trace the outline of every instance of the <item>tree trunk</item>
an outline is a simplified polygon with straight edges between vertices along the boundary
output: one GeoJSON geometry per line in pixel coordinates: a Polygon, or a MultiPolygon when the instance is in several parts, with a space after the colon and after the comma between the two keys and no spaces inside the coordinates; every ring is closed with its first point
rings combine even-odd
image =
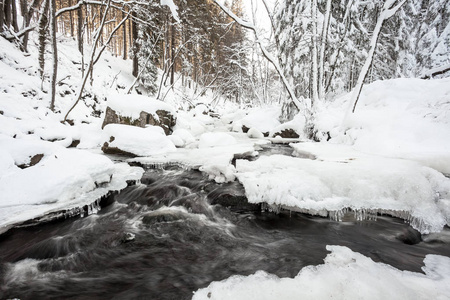
{"type": "Polygon", "coordinates": [[[78,49],[81,54],[83,54],[83,15],[82,6],[80,6],[77,10],[77,35],[78,49]]]}
{"type": "MultiPolygon", "coordinates": [[[[23,12],[24,20],[24,26],[22,27],[26,28],[29,26],[35,10],[39,4],[39,0],[35,0],[31,3],[29,11],[27,11],[27,2],[24,0],[24,8],[23,12]]],[[[27,48],[29,37],[29,32],[26,32],[23,37],[22,40],[23,49],[26,53],[27,52],[27,48]]]]}
{"type": "Polygon", "coordinates": [[[19,31],[17,19],[17,13],[16,0],[11,0],[11,4],[12,18],[12,25],[15,32],[17,32],[19,31]]]}
{"type": "MultiPolygon", "coordinates": [[[[126,26],[127,28],[126,21],[123,25],[123,59],[126,60],[127,58],[127,39],[126,26]]],[[[126,17],[125,16],[125,12],[122,12],[122,18],[126,17]]]]}
{"type": "Polygon", "coordinates": [[[319,85],[319,98],[323,100],[325,92],[324,86],[325,87],[324,77],[325,57],[325,47],[327,46],[328,38],[328,32],[329,22],[331,14],[330,12],[331,10],[331,0],[327,0],[326,9],[323,25],[322,30],[321,45],[320,49],[319,62],[319,77],[318,81],[319,85]]]}
{"type": "Polygon", "coordinates": [[[56,82],[57,78],[58,58],[57,52],[56,29],[56,19],[55,15],[56,7],[56,2],[55,0],[51,0],[50,9],[50,29],[52,49],[53,59],[52,75],[51,82],[51,99],[50,108],[53,112],[54,111],[54,107],[56,94],[56,82]]]}
{"type": "Polygon", "coordinates": [[[0,33],[3,32],[4,18],[4,4],[5,0],[0,0],[0,33]]]}
{"type": "MultiPolygon", "coordinates": [[[[71,37],[74,37],[74,28],[73,15],[72,11],[69,11],[69,17],[70,25],[70,29],[71,37]]],[[[72,0],[69,0],[69,6],[72,6],[72,0]]]]}
{"type": "Polygon", "coordinates": [[[175,64],[175,31],[174,20],[172,20],[170,28],[171,28],[171,62],[170,79],[170,83],[173,87],[174,82],[175,64]]]}
{"type": "Polygon", "coordinates": [[[9,30],[9,28],[11,24],[11,4],[12,0],[4,0],[4,6],[3,10],[4,16],[4,24],[9,30]]]}
{"type": "Polygon", "coordinates": [[[132,74],[135,77],[137,77],[139,72],[139,62],[138,57],[139,47],[137,41],[138,34],[137,25],[135,20],[136,16],[136,12],[132,12],[132,17],[131,21],[132,25],[132,35],[133,55],[132,74]]]}
{"type": "Polygon", "coordinates": [[[313,30],[312,35],[312,54],[311,52],[312,58],[312,88],[311,107],[317,104],[319,98],[318,91],[318,72],[317,49],[317,33],[318,35],[317,26],[317,0],[312,0],[311,2],[312,22],[312,26],[313,30]]]}
{"type": "Polygon", "coordinates": [[[38,57],[40,76],[42,80],[44,79],[44,75],[45,59],[44,54],[45,54],[46,32],[46,28],[48,21],[47,15],[49,4],[49,0],[44,0],[44,2],[41,9],[40,16],[38,23],[38,32],[39,36],[38,41],[39,41],[38,52],[38,57]]]}

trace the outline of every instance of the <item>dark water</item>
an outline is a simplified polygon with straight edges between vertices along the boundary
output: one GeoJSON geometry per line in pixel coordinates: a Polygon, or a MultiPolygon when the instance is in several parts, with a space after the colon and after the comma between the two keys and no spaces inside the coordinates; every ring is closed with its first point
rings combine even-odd
{"type": "Polygon", "coordinates": [[[12,230],[0,237],[0,298],[41,299],[190,299],[193,291],[206,286],[212,281],[222,280],[236,274],[249,275],[260,269],[281,276],[295,276],[303,266],[321,264],[327,253],[325,245],[344,245],[377,261],[387,263],[400,269],[420,272],[424,256],[430,253],[450,256],[450,230],[426,238],[426,242],[420,240],[420,236],[400,219],[380,216],[377,221],[355,221],[348,217],[345,222],[336,222],[323,218],[287,212],[276,214],[261,211],[258,205],[239,205],[243,199],[243,188],[237,183],[220,185],[206,181],[201,173],[195,171],[163,170],[148,170],[145,175],[141,185],[130,187],[115,197],[115,201],[95,215],[31,227],[12,230]]]}

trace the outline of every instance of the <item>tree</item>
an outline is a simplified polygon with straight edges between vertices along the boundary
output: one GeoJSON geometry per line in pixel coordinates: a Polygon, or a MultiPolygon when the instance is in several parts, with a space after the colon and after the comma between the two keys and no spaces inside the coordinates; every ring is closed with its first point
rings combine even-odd
{"type": "Polygon", "coordinates": [[[369,69],[372,65],[374,55],[377,44],[379,37],[383,24],[386,20],[394,15],[400,7],[404,4],[406,0],[403,0],[396,5],[396,0],[387,0],[384,4],[373,33],[372,38],[370,44],[370,49],[368,55],[359,75],[357,83],[352,95],[350,102],[352,105],[352,113],[354,113],[363,85],[369,69]]]}
{"type": "Polygon", "coordinates": [[[56,8],[56,4],[55,0],[51,0],[50,5],[50,30],[52,50],[52,55],[53,63],[52,67],[51,88],[51,95],[50,108],[53,112],[55,107],[56,87],[57,73],[58,65],[58,56],[56,36],[56,18],[55,14],[56,8]]]}

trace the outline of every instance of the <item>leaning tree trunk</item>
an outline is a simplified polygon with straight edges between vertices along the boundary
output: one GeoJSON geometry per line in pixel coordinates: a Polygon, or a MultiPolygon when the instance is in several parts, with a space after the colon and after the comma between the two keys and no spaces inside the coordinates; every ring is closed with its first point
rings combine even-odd
{"type": "Polygon", "coordinates": [[[54,111],[54,107],[56,94],[56,82],[57,78],[58,58],[57,52],[56,31],[56,19],[55,14],[56,6],[56,2],[55,0],[51,0],[50,7],[50,28],[51,40],[53,59],[52,73],[51,82],[51,97],[50,108],[53,112],[54,111]]]}

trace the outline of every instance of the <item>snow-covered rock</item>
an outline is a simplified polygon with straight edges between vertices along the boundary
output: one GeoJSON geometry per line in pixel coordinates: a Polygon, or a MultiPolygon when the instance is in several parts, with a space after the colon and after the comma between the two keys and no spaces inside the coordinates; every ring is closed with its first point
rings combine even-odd
{"type": "Polygon", "coordinates": [[[270,131],[270,136],[274,137],[279,136],[283,138],[295,138],[304,137],[304,133],[306,121],[304,116],[300,114],[297,114],[293,119],[293,120],[286,122],[272,129],[271,133],[270,131]]]}
{"type": "Polygon", "coordinates": [[[102,128],[109,124],[123,124],[144,127],[147,125],[161,126],[167,135],[171,133],[176,123],[176,112],[173,107],[164,102],[140,95],[117,95],[111,97],[107,102],[107,106],[103,123],[102,128]]]}
{"type": "Polygon", "coordinates": [[[0,143],[3,146],[0,161],[0,232],[7,230],[9,226],[35,218],[41,217],[52,212],[64,211],[89,205],[109,192],[126,188],[128,180],[139,180],[143,172],[141,168],[130,167],[125,164],[115,164],[105,156],[78,149],[67,149],[57,144],[36,140],[24,140],[1,136],[0,143]],[[22,169],[15,166],[21,164],[27,161],[34,152],[42,152],[43,158],[35,165],[22,169]]]}
{"type": "Polygon", "coordinates": [[[270,131],[271,131],[276,127],[280,125],[280,123],[278,119],[280,115],[280,107],[270,107],[268,108],[260,108],[251,110],[246,116],[239,120],[234,121],[233,126],[233,130],[238,132],[242,131],[246,133],[249,129],[254,128],[258,130],[268,136],[270,131]]]}
{"type": "Polygon", "coordinates": [[[130,155],[139,156],[148,156],[175,151],[176,148],[172,141],[168,138],[160,128],[155,126],[150,126],[143,128],[133,126],[117,124],[110,124],[105,126],[104,131],[106,140],[102,149],[105,153],[130,155]]]}

